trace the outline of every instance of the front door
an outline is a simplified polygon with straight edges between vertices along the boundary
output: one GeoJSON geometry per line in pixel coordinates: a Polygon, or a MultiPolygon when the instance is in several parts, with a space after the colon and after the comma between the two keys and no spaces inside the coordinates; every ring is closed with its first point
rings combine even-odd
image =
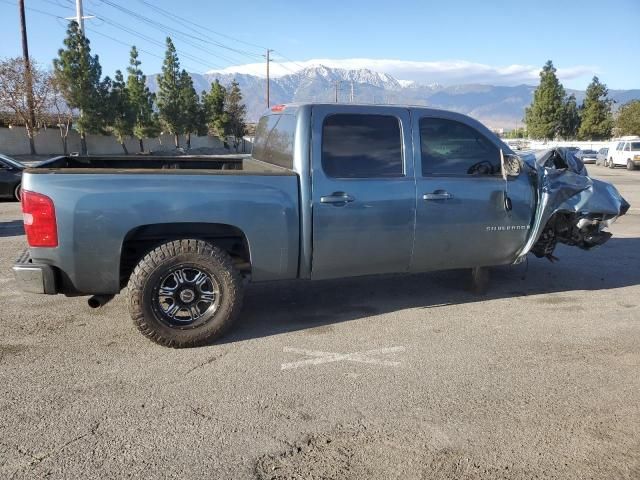
{"type": "Polygon", "coordinates": [[[415,188],[409,111],[402,108],[377,108],[341,105],[337,106],[314,106],[312,113],[312,185],[313,243],[312,278],[316,279],[398,272],[408,271],[413,241],[415,214],[415,188]]]}
{"type": "Polygon", "coordinates": [[[512,262],[527,239],[535,205],[532,186],[525,173],[505,183],[500,170],[500,147],[485,128],[470,119],[453,114],[443,113],[437,116],[426,116],[416,119],[414,141],[416,145],[417,197],[416,238],[411,271],[421,271],[505,264],[512,262]],[[505,208],[505,189],[511,202],[512,209],[505,208]]]}

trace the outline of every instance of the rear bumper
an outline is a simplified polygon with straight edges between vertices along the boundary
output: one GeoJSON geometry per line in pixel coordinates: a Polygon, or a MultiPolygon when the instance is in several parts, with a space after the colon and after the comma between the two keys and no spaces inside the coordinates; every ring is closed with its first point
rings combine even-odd
{"type": "Polygon", "coordinates": [[[49,265],[33,263],[30,257],[28,248],[20,256],[12,268],[16,282],[22,291],[31,293],[48,294],[54,294],[58,293],[56,283],[56,278],[54,269],[49,265]]]}

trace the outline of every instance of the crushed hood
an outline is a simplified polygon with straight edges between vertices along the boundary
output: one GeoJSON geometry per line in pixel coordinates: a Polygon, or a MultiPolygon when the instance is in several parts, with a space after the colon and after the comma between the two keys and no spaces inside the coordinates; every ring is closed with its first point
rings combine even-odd
{"type": "Polygon", "coordinates": [[[590,178],[584,164],[567,148],[556,148],[521,157],[528,173],[532,177],[537,195],[536,213],[530,231],[530,235],[518,258],[520,262],[530,251],[539,257],[555,258],[552,254],[558,242],[587,249],[603,244],[612,236],[604,230],[620,216],[625,214],[630,206],[613,185],[606,182],[590,178]]]}

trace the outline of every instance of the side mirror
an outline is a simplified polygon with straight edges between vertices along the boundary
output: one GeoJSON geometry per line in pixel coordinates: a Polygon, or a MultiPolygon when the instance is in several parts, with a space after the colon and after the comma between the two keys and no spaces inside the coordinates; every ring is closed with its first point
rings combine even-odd
{"type": "Polygon", "coordinates": [[[522,168],[520,159],[517,155],[505,154],[504,155],[501,150],[501,165],[503,177],[506,179],[508,177],[517,177],[520,175],[522,168]]]}

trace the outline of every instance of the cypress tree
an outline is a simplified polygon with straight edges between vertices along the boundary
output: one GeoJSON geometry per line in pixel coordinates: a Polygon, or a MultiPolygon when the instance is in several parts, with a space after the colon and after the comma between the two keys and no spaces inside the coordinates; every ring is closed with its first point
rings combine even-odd
{"type": "Polygon", "coordinates": [[[71,21],[68,28],[63,48],[58,51],[58,58],[53,60],[55,82],[68,106],[80,111],[80,117],[76,123],[76,127],[81,137],[82,154],[87,154],[86,133],[102,133],[108,118],[108,98],[110,86],[110,78],[101,79],[102,72],[98,56],[91,56],[90,42],[79,30],[77,22],[71,21]]]}
{"type": "Polygon", "coordinates": [[[160,119],[167,130],[174,135],[175,147],[179,148],[179,135],[184,133],[184,117],[182,113],[181,88],[181,73],[179,59],[174,45],[170,37],[167,37],[166,42],[167,46],[161,74],[158,78],[158,87],[157,102],[160,119]]]}
{"type": "Polygon", "coordinates": [[[242,102],[242,94],[238,82],[234,79],[232,82],[226,98],[226,111],[228,119],[228,128],[229,134],[233,136],[233,144],[236,151],[237,151],[240,142],[246,131],[246,125],[245,121],[246,111],[246,107],[242,102]]]}
{"type": "Polygon", "coordinates": [[[613,126],[613,121],[611,109],[612,102],[607,98],[608,94],[608,90],[606,86],[600,82],[597,76],[594,76],[592,81],[587,88],[586,95],[581,108],[581,123],[579,131],[579,138],[587,140],[602,140],[610,138],[613,126]]]}
{"type": "Polygon", "coordinates": [[[182,122],[187,143],[187,149],[191,149],[191,133],[201,133],[203,129],[204,120],[200,103],[199,98],[195,90],[191,76],[184,70],[182,70],[179,83],[181,113],[183,117],[182,122]]]}
{"type": "Polygon", "coordinates": [[[565,139],[572,139],[576,138],[580,124],[580,119],[578,107],[576,101],[575,95],[571,94],[566,100],[564,104],[562,118],[559,133],[560,136],[565,139]]]}
{"type": "Polygon", "coordinates": [[[212,84],[209,93],[203,93],[203,101],[205,108],[206,123],[210,131],[216,136],[224,140],[228,133],[228,125],[229,121],[228,116],[225,110],[225,98],[227,93],[225,87],[221,85],[217,78],[212,84]]]}
{"type": "Polygon", "coordinates": [[[138,51],[134,45],[131,49],[128,69],[127,88],[129,102],[134,115],[133,135],[138,139],[139,143],[140,152],[144,152],[143,138],[152,138],[158,136],[160,132],[159,123],[153,108],[155,100],[155,96],[146,85],[146,77],[140,68],[141,63],[138,59],[138,51]]]}
{"type": "Polygon", "coordinates": [[[534,97],[532,103],[525,111],[525,119],[527,126],[527,130],[532,138],[547,139],[552,139],[559,133],[562,122],[564,111],[564,102],[565,92],[556,75],[556,69],[550,59],[545,65],[540,73],[540,83],[534,93],[534,97]]]}
{"type": "Polygon", "coordinates": [[[633,135],[640,136],[640,100],[634,100],[622,106],[619,110],[616,125],[620,135],[633,135]]]}
{"type": "Polygon", "coordinates": [[[134,124],[136,119],[135,112],[130,103],[128,89],[121,71],[117,70],[114,80],[112,84],[110,105],[113,113],[112,122],[112,127],[115,135],[118,141],[121,145],[125,154],[129,154],[125,142],[126,138],[133,135],[134,124]]]}

